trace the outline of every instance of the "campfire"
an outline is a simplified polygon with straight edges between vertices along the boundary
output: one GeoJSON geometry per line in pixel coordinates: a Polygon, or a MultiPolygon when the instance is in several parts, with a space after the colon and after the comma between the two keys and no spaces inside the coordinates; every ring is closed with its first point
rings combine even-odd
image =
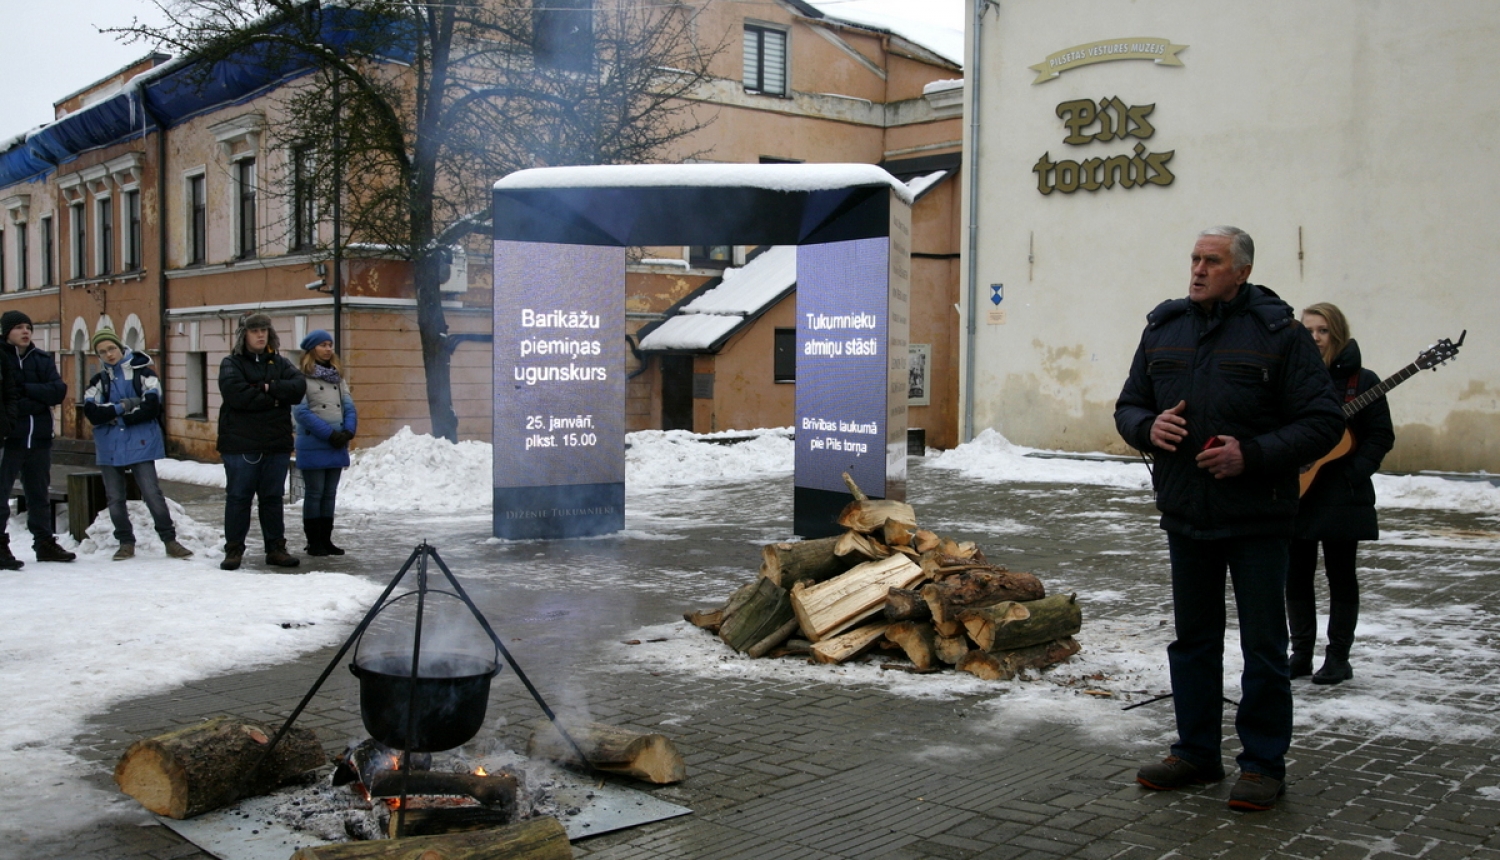
{"type": "Polygon", "coordinates": [[[855,499],[837,517],[843,534],[804,541],[765,545],[759,575],[732,594],[722,607],[686,613],[685,620],[716,635],[728,646],[751,657],[803,657],[818,663],[835,664],[857,659],[877,649],[906,660],[884,666],[924,674],[952,667],[989,680],[1008,680],[1029,669],[1042,669],[1066,660],[1081,649],[1072,636],[1081,630],[1082,616],[1074,594],[1048,595],[1039,577],[990,563],[975,543],[955,541],[918,527],[914,509],[904,502],[870,499],[845,475],[855,499]]]}

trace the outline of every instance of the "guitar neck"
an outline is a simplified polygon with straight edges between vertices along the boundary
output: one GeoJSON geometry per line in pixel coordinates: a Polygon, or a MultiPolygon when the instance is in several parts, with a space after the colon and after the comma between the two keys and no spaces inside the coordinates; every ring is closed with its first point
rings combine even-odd
{"type": "Polygon", "coordinates": [[[1394,374],[1343,405],[1343,410],[1346,418],[1351,417],[1360,410],[1383,397],[1392,389],[1423,369],[1415,361],[1394,374]]]}

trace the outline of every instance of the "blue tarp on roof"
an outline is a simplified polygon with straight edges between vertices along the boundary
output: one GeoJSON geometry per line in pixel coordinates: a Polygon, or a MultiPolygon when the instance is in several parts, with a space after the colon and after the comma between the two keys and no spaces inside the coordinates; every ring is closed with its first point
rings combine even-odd
{"type": "MultiPolygon", "coordinates": [[[[143,73],[146,80],[127,83],[125,92],[75,112],[28,134],[23,141],[0,154],[0,187],[38,177],[92,149],[125,141],[157,129],[158,118],[169,128],[204,113],[251,99],[313,69],[308,59],[262,45],[250,48],[233,58],[205,68],[203,64],[169,63],[169,68],[143,73]]],[[[322,9],[322,41],[335,50],[354,42],[365,23],[353,19],[369,14],[359,10],[339,7],[322,9]]]]}

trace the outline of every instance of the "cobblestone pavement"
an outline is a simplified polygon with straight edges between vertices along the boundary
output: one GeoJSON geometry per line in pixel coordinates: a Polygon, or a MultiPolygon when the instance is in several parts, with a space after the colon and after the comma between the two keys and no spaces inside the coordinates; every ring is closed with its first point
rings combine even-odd
{"type": "MultiPolygon", "coordinates": [[[[619,658],[622,637],[717,602],[754,573],[760,544],[786,536],[791,518],[789,477],[715,492],[684,492],[676,514],[632,515],[624,536],[582,541],[510,544],[488,541],[488,515],[439,518],[356,515],[341,518],[339,536],[351,555],[319,567],[388,581],[419,539],[435,544],[553,706],[586,705],[593,719],[664,732],[686,753],[690,777],[681,785],[647,789],[695,814],[576,842],[575,855],[584,858],[798,858],[1251,858],[1500,858],[1500,662],[1498,518],[1412,510],[1383,512],[1386,539],[1361,551],[1364,607],[1354,682],[1326,689],[1297,682],[1298,707],[1321,717],[1299,726],[1290,761],[1288,795],[1273,812],[1240,815],[1224,806],[1231,782],[1183,792],[1149,793],[1132,782],[1137,765],[1163,755],[1172,731],[1167,702],[1131,712],[1147,730],[1104,735],[1074,720],[997,721],[993,703],[1024,694],[1025,681],[927,699],[897,694],[887,685],[823,681],[805,673],[718,676],[619,658]]],[[[981,543],[991,559],[1039,573],[1052,591],[1077,591],[1084,605],[1084,655],[1130,643],[1113,630],[1150,630],[1138,648],[1156,656],[1169,638],[1165,543],[1145,492],[1055,485],[986,485],[912,461],[911,498],[925,526],[981,543]]],[[[330,649],[276,668],[209,679],[119,706],[95,719],[75,744],[101,788],[128,742],[224,712],[280,723],[332,658],[330,649]]],[[[67,833],[38,833],[0,854],[28,858],[202,858],[208,856],[142,814],[67,833]]],[[[338,670],[298,724],[316,728],[332,750],[361,733],[353,678],[338,670]]],[[[508,672],[497,678],[486,729],[494,741],[518,749],[538,710],[508,672]]],[[[220,515],[214,492],[174,486],[192,516],[210,522],[220,515]]],[[[1118,704],[1162,690],[1118,683],[1118,704]]],[[[1230,710],[1225,727],[1227,765],[1236,751],[1230,710]]],[[[666,490],[649,508],[670,511],[666,490]]]]}

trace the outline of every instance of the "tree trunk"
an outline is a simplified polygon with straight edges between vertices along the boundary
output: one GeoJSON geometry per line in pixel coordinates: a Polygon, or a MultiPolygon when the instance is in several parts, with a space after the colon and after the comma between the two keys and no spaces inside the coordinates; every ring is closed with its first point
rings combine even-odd
{"type": "Polygon", "coordinates": [[[822,640],[812,646],[812,656],[815,662],[826,664],[836,664],[844,662],[858,655],[887,632],[888,625],[884,623],[876,623],[858,627],[833,637],[822,640]]]}
{"type": "Polygon", "coordinates": [[[427,393],[429,412],[433,436],[454,442],[458,441],[458,420],[452,404],[451,373],[451,352],[447,349],[446,337],[448,326],[442,306],[442,298],[437,279],[437,260],[432,251],[419,255],[414,262],[414,275],[417,298],[417,316],[427,393]]]}
{"type": "Polygon", "coordinates": [[[837,634],[880,612],[891,587],[908,587],[925,576],[919,567],[904,556],[896,555],[890,558],[861,564],[835,578],[813,586],[800,583],[792,590],[791,602],[802,631],[811,640],[816,642],[837,634]]]}
{"type": "Polygon", "coordinates": [[[903,621],[927,621],[931,619],[931,611],[919,591],[899,588],[890,588],[884,612],[886,620],[894,622],[903,621]]]}
{"type": "Polygon", "coordinates": [[[1007,602],[991,607],[979,607],[961,610],[957,616],[963,623],[970,637],[980,649],[992,652],[1013,650],[1071,636],[1081,631],[1081,611],[1074,594],[1052,596],[1041,600],[1022,603],[1007,602]],[[1018,608],[1024,611],[1024,615],[1017,612],[1018,608]]]}
{"type": "Polygon", "coordinates": [[[796,582],[805,581],[812,583],[820,582],[842,573],[858,561],[841,557],[834,552],[839,540],[838,535],[810,540],[770,544],[763,547],[760,575],[783,588],[790,589],[796,582]]]}
{"type": "Polygon", "coordinates": [[[115,768],[114,778],[120,788],[152,813],[181,820],[225,806],[243,798],[263,794],[279,785],[325,765],[328,759],[311,729],[293,728],[283,737],[263,767],[255,769],[275,731],[259,723],[224,716],[131,744],[115,768]]]}
{"type": "Polygon", "coordinates": [[[789,620],[794,619],[788,591],[765,577],[758,577],[752,594],[732,612],[726,613],[718,631],[720,639],[735,651],[743,653],[779,629],[789,620]]]}
{"type": "MultiPolygon", "coordinates": [[[[672,742],[663,735],[643,733],[628,729],[590,722],[563,721],[564,728],[572,739],[576,741],[587,759],[586,764],[598,770],[628,776],[655,784],[678,783],[686,777],[685,761],[672,742]]],[[[529,756],[578,765],[576,753],[549,720],[536,723],[527,746],[529,756]]]]}
{"type": "Polygon", "coordinates": [[[918,670],[927,671],[934,668],[938,663],[936,649],[936,636],[931,624],[917,621],[900,621],[889,625],[885,634],[889,640],[899,645],[918,670]]]}
{"type": "Polygon", "coordinates": [[[573,854],[565,829],[554,817],[540,817],[490,830],[453,834],[343,843],[305,847],[295,853],[290,860],[571,860],[573,854]]]}

